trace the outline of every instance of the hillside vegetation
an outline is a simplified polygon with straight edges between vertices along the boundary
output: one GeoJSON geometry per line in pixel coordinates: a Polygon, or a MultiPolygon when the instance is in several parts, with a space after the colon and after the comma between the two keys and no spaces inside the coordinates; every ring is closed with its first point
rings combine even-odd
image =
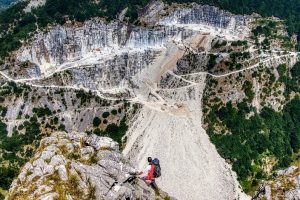
{"type": "MultiPolygon", "coordinates": [[[[214,96],[215,100],[209,100],[211,93],[207,93],[203,103],[210,106],[205,108],[206,116],[205,121],[208,133],[212,141],[216,146],[220,155],[233,165],[233,170],[236,172],[245,192],[250,192],[263,180],[271,178],[277,169],[289,167],[293,159],[299,159],[297,157],[300,147],[300,109],[300,97],[296,95],[300,90],[299,85],[300,75],[299,71],[300,67],[299,61],[289,70],[286,65],[282,64],[276,67],[279,76],[276,80],[269,70],[265,70],[271,77],[266,77],[262,71],[258,74],[252,72],[252,79],[264,77],[264,81],[268,82],[270,85],[263,89],[263,95],[269,94],[275,97],[284,96],[285,100],[280,102],[282,108],[276,111],[270,104],[266,104],[266,98],[261,95],[261,106],[259,110],[253,106],[254,97],[259,95],[253,93],[253,81],[245,80],[242,88],[245,96],[241,101],[233,102],[229,100],[227,102],[222,102],[214,96]],[[276,88],[272,88],[272,84],[285,86],[283,92],[276,92],[276,88]]],[[[208,84],[210,88],[218,88],[218,85],[222,84],[220,80],[211,79],[208,84]]],[[[218,94],[222,98],[223,94],[218,94]]],[[[243,76],[242,80],[247,79],[243,76]]]]}

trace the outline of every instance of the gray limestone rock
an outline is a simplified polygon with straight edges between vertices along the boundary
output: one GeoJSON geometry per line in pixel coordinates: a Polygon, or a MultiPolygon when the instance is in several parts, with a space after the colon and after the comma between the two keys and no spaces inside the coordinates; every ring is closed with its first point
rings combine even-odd
{"type": "Polygon", "coordinates": [[[292,173],[299,167],[293,166],[292,166],[288,168],[283,170],[279,170],[277,173],[278,176],[283,175],[287,175],[292,173]]]}
{"type": "Polygon", "coordinates": [[[285,193],[285,199],[288,200],[300,200],[300,189],[293,189],[295,190],[291,190],[285,193]]]}
{"type": "Polygon", "coordinates": [[[133,165],[129,164],[119,151],[118,144],[111,139],[106,137],[99,137],[95,135],[89,135],[77,133],[67,134],[62,132],[60,133],[54,133],[51,137],[43,139],[40,146],[37,151],[38,157],[31,163],[25,165],[17,179],[15,179],[9,191],[8,198],[15,198],[53,200],[58,198],[69,199],[80,199],[85,200],[94,199],[98,200],[102,199],[107,200],[124,199],[128,198],[133,199],[160,199],[161,197],[156,197],[154,191],[141,180],[137,178],[131,183],[126,182],[132,173],[136,171],[133,165]],[[64,150],[62,143],[77,147],[70,151],[64,150]]]}

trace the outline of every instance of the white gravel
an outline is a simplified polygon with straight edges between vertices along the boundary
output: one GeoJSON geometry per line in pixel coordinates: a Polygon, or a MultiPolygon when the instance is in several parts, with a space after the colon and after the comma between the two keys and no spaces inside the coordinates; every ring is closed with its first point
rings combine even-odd
{"type": "Polygon", "coordinates": [[[181,91],[177,96],[171,97],[174,99],[166,99],[169,103],[177,101],[184,105],[185,108],[183,112],[158,111],[144,107],[135,119],[133,119],[128,134],[129,138],[125,149],[123,153],[131,159],[139,163],[139,168],[143,169],[147,164],[145,159],[149,156],[160,158],[162,171],[162,177],[157,180],[158,186],[171,195],[181,200],[207,200],[226,199],[230,200],[235,199],[250,199],[240,191],[236,176],[232,171],[230,166],[220,156],[217,152],[215,147],[210,141],[208,136],[205,131],[201,126],[201,118],[202,114],[201,105],[202,92],[205,85],[205,78],[202,78],[202,82],[195,86],[195,95],[188,99],[183,99],[187,91],[181,91]]]}

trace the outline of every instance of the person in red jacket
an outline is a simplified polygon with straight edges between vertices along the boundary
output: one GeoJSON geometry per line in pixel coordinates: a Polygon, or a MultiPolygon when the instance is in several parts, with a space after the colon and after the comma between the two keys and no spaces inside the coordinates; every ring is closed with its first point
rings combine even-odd
{"type": "Polygon", "coordinates": [[[142,176],[142,180],[144,180],[145,181],[147,185],[155,185],[155,177],[154,179],[155,166],[156,165],[152,164],[152,158],[150,157],[147,158],[148,162],[148,165],[144,171],[139,173],[141,174],[139,175],[143,174],[145,176],[142,176]]]}

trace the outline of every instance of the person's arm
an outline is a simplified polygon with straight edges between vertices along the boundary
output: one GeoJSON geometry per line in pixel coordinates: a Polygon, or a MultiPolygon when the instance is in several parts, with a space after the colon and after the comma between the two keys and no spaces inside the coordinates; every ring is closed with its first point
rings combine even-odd
{"type": "Polygon", "coordinates": [[[139,175],[142,175],[144,172],[145,171],[141,171],[140,170],[139,175]]]}
{"type": "Polygon", "coordinates": [[[151,165],[147,165],[147,167],[143,170],[145,171],[140,172],[139,175],[148,176],[148,174],[151,168],[151,165]]]}

